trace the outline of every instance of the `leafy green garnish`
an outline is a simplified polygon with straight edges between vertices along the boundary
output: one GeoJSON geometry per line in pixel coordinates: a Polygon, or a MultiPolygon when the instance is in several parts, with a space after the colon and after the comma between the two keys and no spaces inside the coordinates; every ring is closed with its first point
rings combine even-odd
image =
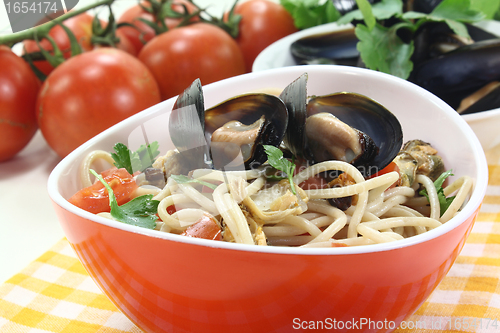
{"type": "MultiPolygon", "coordinates": [[[[347,13],[343,16],[336,22],[339,24],[345,24],[350,23],[354,20],[360,21],[365,19],[365,23],[369,26],[365,18],[370,15],[374,18],[368,17],[368,21],[375,20],[384,20],[389,18],[393,16],[402,14],[403,8],[403,2],[400,0],[383,0],[372,5],[371,6],[371,15],[366,8],[363,12],[360,10],[354,10],[347,13]]],[[[370,5],[369,3],[363,5],[363,8],[370,5]]]]}
{"type": "Polygon", "coordinates": [[[354,30],[359,40],[358,47],[361,58],[369,69],[377,70],[397,76],[404,79],[408,78],[413,68],[413,64],[410,59],[414,50],[413,39],[408,43],[403,42],[397,34],[399,29],[406,29],[413,35],[422,24],[429,22],[445,22],[458,36],[469,37],[465,23],[477,22],[484,19],[485,15],[479,11],[471,8],[470,0],[444,0],[429,14],[410,11],[402,14],[403,3],[399,0],[386,0],[373,6],[371,12],[366,9],[366,0],[356,0],[360,9],[349,13],[348,19],[342,18],[339,22],[348,22],[353,19],[359,19],[361,15],[365,21],[366,25],[358,24],[354,30]],[[389,28],[382,26],[382,21],[390,17],[391,14],[400,21],[389,28]],[[380,22],[371,28],[372,16],[380,22]]]}
{"type": "Polygon", "coordinates": [[[337,21],[342,16],[334,6],[332,1],[310,0],[280,0],[281,5],[293,16],[295,26],[299,29],[304,29],[323,24],[337,21]]]}
{"type": "Polygon", "coordinates": [[[285,173],[290,183],[291,189],[294,195],[296,195],[295,186],[292,179],[293,175],[296,165],[283,157],[283,153],[280,149],[270,145],[263,145],[263,146],[268,157],[268,162],[272,167],[285,173]]]}
{"type": "Polygon", "coordinates": [[[158,218],[156,215],[159,201],[151,199],[154,197],[150,194],[137,197],[126,203],[120,206],[117,203],[116,198],[112,189],[102,177],[93,170],[89,170],[105,187],[108,192],[111,211],[110,212],[112,217],[121,222],[133,225],[150,229],[154,229],[156,226],[156,221],[158,218]]]}
{"type": "Polygon", "coordinates": [[[335,21],[339,24],[364,21],[365,22],[356,24],[355,33],[359,40],[357,47],[361,58],[368,68],[391,74],[404,79],[408,78],[413,68],[411,57],[414,51],[414,44],[413,39],[417,30],[426,22],[445,22],[458,36],[469,37],[465,23],[477,22],[487,17],[490,18],[499,12],[500,0],[444,0],[429,14],[411,11],[403,12],[403,0],[383,0],[372,5],[366,0],[355,0],[359,9],[354,10],[341,17],[338,11],[334,8],[332,0],[323,3],[319,0],[280,0],[281,4],[288,10],[293,17],[297,28],[302,29],[316,25],[335,21]],[[324,10],[325,6],[333,6],[331,10],[324,10]],[[406,39],[402,40],[399,35],[405,35],[406,39]],[[327,11],[335,14],[327,15],[327,11]],[[390,22],[391,26],[387,26],[386,22],[390,22]],[[406,30],[401,34],[401,29],[406,30]]]}
{"type": "Polygon", "coordinates": [[[190,178],[184,175],[171,175],[170,177],[174,179],[178,184],[193,183],[198,183],[205,186],[210,188],[214,190],[217,188],[217,185],[211,183],[196,179],[190,178]]]}
{"type": "MultiPolygon", "coordinates": [[[[437,191],[438,198],[440,205],[440,216],[442,216],[451,204],[455,197],[455,196],[450,197],[446,197],[444,194],[444,190],[442,186],[447,177],[452,176],[453,176],[452,170],[449,170],[444,172],[434,181],[434,185],[437,191]]],[[[424,189],[419,192],[419,194],[425,196],[429,201],[429,197],[426,189],[424,189]]]]}
{"type": "Polygon", "coordinates": [[[118,168],[124,168],[131,174],[137,171],[142,171],[149,167],[151,167],[155,159],[159,154],[158,147],[159,149],[159,145],[157,141],[155,141],[148,145],[141,145],[138,150],[134,152],[130,151],[126,145],[122,143],[117,143],[113,148],[116,153],[110,153],[115,162],[114,165],[118,168]]]}

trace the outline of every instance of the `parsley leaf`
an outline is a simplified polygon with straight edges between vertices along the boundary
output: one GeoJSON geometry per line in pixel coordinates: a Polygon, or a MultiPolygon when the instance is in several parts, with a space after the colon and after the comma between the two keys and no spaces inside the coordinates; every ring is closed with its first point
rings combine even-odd
{"type": "Polygon", "coordinates": [[[355,33],[359,40],[357,47],[360,52],[360,56],[368,68],[397,76],[404,79],[408,78],[413,68],[413,64],[410,59],[414,50],[414,44],[412,40],[409,44],[404,43],[397,35],[396,32],[399,27],[398,24],[388,29],[377,23],[371,31],[364,24],[358,24],[355,29],[355,33]]]}
{"type": "MultiPolygon", "coordinates": [[[[464,37],[469,37],[465,23],[477,22],[485,17],[483,13],[473,8],[470,0],[444,0],[429,14],[411,11],[403,13],[403,2],[399,0],[384,0],[371,6],[371,13],[368,7],[371,5],[365,0],[356,0],[360,9],[348,13],[338,20],[338,24],[348,23],[354,20],[364,20],[366,25],[358,24],[355,31],[356,35],[360,41],[357,47],[360,52],[361,58],[369,69],[377,70],[407,79],[413,69],[413,64],[410,59],[414,50],[413,39],[408,43],[403,42],[396,33],[400,29],[406,29],[411,33],[415,33],[421,25],[427,22],[444,22],[457,34],[464,37]],[[398,18],[399,22],[389,27],[383,26],[385,20],[392,17],[398,18]],[[377,24],[373,25],[373,18],[377,19],[377,24]]],[[[493,2],[498,0],[490,0],[489,6],[494,6],[493,2]]],[[[481,10],[487,5],[481,5],[481,10]]]]}
{"type": "MultiPolygon", "coordinates": [[[[444,190],[442,186],[446,178],[450,176],[453,176],[452,170],[449,170],[444,172],[434,181],[434,185],[437,191],[439,203],[440,203],[440,216],[442,216],[451,204],[455,197],[455,196],[450,197],[446,197],[444,194],[444,190]]],[[[429,200],[428,194],[426,189],[424,189],[419,192],[419,194],[424,196],[429,200]]]]}
{"type": "Polygon", "coordinates": [[[112,189],[107,182],[103,179],[101,175],[97,174],[94,170],[90,169],[90,171],[105,187],[108,192],[110,205],[111,209],[110,213],[112,217],[121,222],[133,225],[150,229],[154,229],[156,226],[156,221],[158,218],[156,215],[159,201],[151,199],[154,197],[150,194],[137,197],[126,203],[120,206],[117,203],[116,198],[112,189]]]}
{"type": "Polygon", "coordinates": [[[263,145],[263,146],[268,157],[268,163],[273,167],[285,173],[287,176],[290,183],[291,189],[294,195],[296,195],[295,187],[292,179],[293,175],[296,165],[283,157],[283,153],[280,149],[270,145],[263,145]]]}
{"type": "Polygon", "coordinates": [[[171,175],[170,177],[174,179],[178,184],[193,183],[198,183],[205,186],[210,188],[214,190],[217,188],[217,185],[211,183],[196,179],[190,178],[184,175],[171,175]]]}
{"type": "Polygon", "coordinates": [[[126,145],[122,143],[117,143],[113,148],[115,151],[115,153],[110,153],[115,162],[114,165],[118,168],[124,168],[131,174],[137,171],[142,171],[149,167],[151,167],[155,159],[159,154],[159,145],[157,141],[156,141],[148,145],[141,145],[138,150],[134,152],[130,151],[126,145]]]}
{"type": "MultiPolygon", "coordinates": [[[[401,0],[383,0],[380,2],[378,2],[372,5],[371,15],[378,20],[384,20],[396,15],[402,14],[403,4],[401,0]]],[[[365,15],[362,11],[358,9],[347,13],[338,20],[338,24],[346,24],[356,20],[360,21],[364,19],[365,15]]]]}
{"type": "Polygon", "coordinates": [[[320,0],[280,0],[280,4],[293,16],[295,26],[299,29],[304,29],[323,24],[337,21],[342,16],[335,7],[332,1],[325,1],[322,5],[320,0]]]}

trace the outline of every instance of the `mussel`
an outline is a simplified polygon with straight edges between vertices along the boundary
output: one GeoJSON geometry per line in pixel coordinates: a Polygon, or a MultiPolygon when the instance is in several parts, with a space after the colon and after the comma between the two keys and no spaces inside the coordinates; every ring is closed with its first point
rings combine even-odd
{"type": "Polygon", "coordinates": [[[479,89],[485,85],[493,81],[500,80],[500,39],[494,39],[478,42],[473,44],[460,47],[452,51],[430,60],[424,62],[415,67],[411,75],[409,80],[430,91],[445,101],[456,109],[464,97],[479,89]]]}
{"type": "Polygon", "coordinates": [[[354,93],[344,92],[321,96],[313,96],[306,102],[306,92],[304,88],[307,76],[303,75],[286,87],[280,96],[289,108],[289,122],[284,142],[286,147],[290,149],[293,154],[312,163],[316,163],[328,160],[342,160],[354,165],[367,177],[388,165],[394,158],[401,148],[403,137],[401,125],[395,116],[391,112],[375,101],[363,95],[354,93]]]}
{"type": "Polygon", "coordinates": [[[263,145],[279,146],[286,131],[288,118],[288,111],[283,101],[276,96],[262,93],[252,93],[238,96],[227,100],[205,111],[202,88],[199,80],[195,80],[192,85],[179,95],[170,116],[169,128],[172,141],[178,150],[182,158],[182,163],[190,165],[182,169],[210,168],[230,170],[231,169],[254,168],[265,162],[267,158],[263,145]]]}
{"type": "Polygon", "coordinates": [[[203,92],[200,80],[196,79],[184,92],[180,94],[174,105],[170,115],[169,130],[172,141],[180,153],[180,157],[175,158],[183,160],[175,163],[177,165],[182,164],[182,169],[187,171],[207,167],[211,168],[212,164],[209,155],[209,148],[205,137],[204,104],[203,92]]]}
{"type": "MultiPolygon", "coordinates": [[[[425,22],[414,34],[402,29],[398,30],[398,36],[405,42],[414,41],[414,51],[411,58],[413,69],[408,80],[435,94],[457,110],[463,98],[475,92],[493,81],[500,81],[500,38],[491,33],[471,24],[465,24],[470,38],[458,37],[446,22],[425,22]]],[[[315,35],[307,36],[297,40],[291,44],[290,49],[291,54],[297,64],[337,64],[361,67],[365,66],[359,55],[357,48],[358,39],[354,33],[354,29],[345,29],[315,35]]],[[[478,106],[469,109],[467,113],[477,112],[498,108],[498,102],[494,95],[490,94],[487,98],[478,100],[478,106]]],[[[433,9],[441,1],[429,0],[423,1],[407,1],[408,10],[415,10],[412,6],[419,10],[426,11],[433,9]]]]}
{"type": "Polygon", "coordinates": [[[349,29],[340,30],[333,33],[326,33],[309,36],[299,39],[291,44],[290,49],[291,54],[297,64],[326,63],[342,65],[356,66],[359,58],[359,52],[356,47],[358,40],[354,32],[354,28],[347,28],[349,29]]]}

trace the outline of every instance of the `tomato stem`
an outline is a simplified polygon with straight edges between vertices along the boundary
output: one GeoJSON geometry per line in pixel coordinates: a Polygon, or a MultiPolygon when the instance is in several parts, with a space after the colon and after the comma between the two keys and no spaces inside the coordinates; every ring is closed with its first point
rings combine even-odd
{"type": "Polygon", "coordinates": [[[0,45],[7,45],[11,47],[15,44],[24,40],[31,39],[35,39],[35,34],[40,39],[48,35],[50,29],[68,19],[72,17],[76,16],[96,7],[104,5],[111,5],[115,0],[101,0],[89,5],[83,7],[77,10],[73,10],[50,21],[41,25],[28,29],[15,33],[3,36],[0,37],[0,45]]]}

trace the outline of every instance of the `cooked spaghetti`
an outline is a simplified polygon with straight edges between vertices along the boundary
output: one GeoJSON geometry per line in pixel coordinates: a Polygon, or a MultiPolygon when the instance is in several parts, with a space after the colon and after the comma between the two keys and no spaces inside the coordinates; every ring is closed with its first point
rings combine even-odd
{"type": "MultiPolygon", "coordinates": [[[[220,240],[244,244],[314,247],[351,246],[374,244],[394,241],[424,233],[441,225],[455,216],[467,200],[472,190],[473,180],[467,176],[460,177],[444,188],[444,196],[456,195],[446,211],[441,211],[437,188],[429,176],[418,173],[410,186],[401,185],[402,172],[392,171],[366,180],[357,168],[348,163],[340,161],[325,161],[305,168],[293,176],[296,194],[292,194],[291,183],[286,179],[278,181],[270,180],[266,175],[267,163],[257,169],[244,171],[221,171],[209,169],[192,170],[189,175],[193,181],[179,183],[170,176],[161,187],[147,185],[142,172],[134,177],[138,185],[129,199],[150,193],[158,202],[156,231],[198,237],[190,230],[206,216],[220,228],[220,240]],[[328,188],[323,186],[301,188],[298,184],[304,184],[327,171],[339,171],[352,181],[348,184],[328,188]],[[331,205],[329,199],[356,198],[347,209],[343,210],[331,205]],[[427,197],[419,194],[422,189],[426,190],[427,197]],[[203,184],[213,184],[213,191],[203,184]]],[[[90,183],[89,170],[96,160],[113,161],[109,153],[100,151],[90,153],[81,164],[81,181],[86,187],[90,183]]],[[[157,166],[163,165],[166,155],[170,156],[176,152],[172,150],[155,162],[157,166]]],[[[98,213],[109,218],[113,218],[108,212],[98,213]]]]}

